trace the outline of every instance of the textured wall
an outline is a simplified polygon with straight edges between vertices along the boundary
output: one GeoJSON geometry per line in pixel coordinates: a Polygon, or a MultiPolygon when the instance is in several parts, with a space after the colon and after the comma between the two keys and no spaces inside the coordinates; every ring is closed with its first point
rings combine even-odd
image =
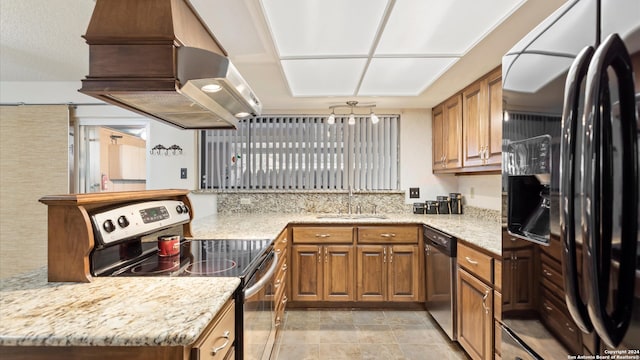
{"type": "Polygon", "coordinates": [[[34,106],[0,106],[0,278],[46,265],[47,255],[47,207],[37,201],[44,195],[68,193],[68,158],[69,154],[68,141],[69,136],[68,109],[66,105],[34,106]]]}

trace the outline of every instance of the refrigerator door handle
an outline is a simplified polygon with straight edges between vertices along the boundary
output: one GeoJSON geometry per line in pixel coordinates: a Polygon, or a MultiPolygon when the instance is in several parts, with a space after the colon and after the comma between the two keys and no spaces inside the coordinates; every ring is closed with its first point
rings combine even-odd
{"type": "Polygon", "coordinates": [[[583,332],[590,333],[593,329],[587,310],[587,306],[580,297],[576,254],[575,223],[575,189],[576,181],[575,166],[581,162],[581,158],[576,158],[577,153],[576,148],[580,93],[581,85],[587,74],[589,64],[595,51],[592,46],[586,46],[578,55],[569,69],[565,86],[562,120],[562,128],[560,150],[560,221],[562,252],[562,264],[564,276],[565,294],[565,301],[569,311],[575,322],[583,332]]]}
{"type": "Polygon", "coordinates": [[[596,51],[587,75],[585,107],[585,133],[583,166],[585,175],[583,183],[584,204],[582,212],[582,230],[585,241],[586,283],[588,302],[587,308],[596,332],[611,347],[617,347],[625,336],[631,320],[634,295],[637,239],[638,194],[637,113],[635,103],[635,92],[630,56],[618,34],[611,34],[596,51]],[[621,252],[619,274],[616,289],[610,300],[611,313],[607,312],[609,296],[612,232],[613,184],[611,108],[607,72],[608,67],[612,68],[617,78],[619,95],[622,168],[622,189],[616,190],[622,192],[621,211],[627,221],[621,221],[621,252]]]}

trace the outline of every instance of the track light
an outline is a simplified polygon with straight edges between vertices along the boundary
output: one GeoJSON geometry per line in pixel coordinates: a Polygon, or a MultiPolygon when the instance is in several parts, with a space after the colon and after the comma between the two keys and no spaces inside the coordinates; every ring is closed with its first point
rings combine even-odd
{"type": "Polygon", "coordinates": [[[351,110],[348,119],[348,125],[355,125],[355,117],[354,108],[369,108],[370,110],[369,116],[372,124],[377,124],[379,121],[379,117],[373,112],[372,108],[376,106],[375,104],[364,104],[358,105],[358,101],[347,101],[345,106],[341,104],[328,106],[332,111],[330,115],[328,116],[327,121],[328,124],[335,124],[335,108],[348,108],[351,110]]]}

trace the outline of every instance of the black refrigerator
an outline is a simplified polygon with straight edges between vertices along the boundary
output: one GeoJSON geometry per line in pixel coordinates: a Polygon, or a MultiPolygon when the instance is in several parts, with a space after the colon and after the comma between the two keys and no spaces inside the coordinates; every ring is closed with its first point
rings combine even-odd
{"type": "Polygon", "coordinates": [[[502,311],[495,335],[502,340],[496,350],[503,359],[548,359],[593,358],[597,355],[615,358],[640,358],[640,248],[638,244],[639,158],[638,150],[640,93],[640,0],[572,0],[564,4],[511,49],[503,58],[503,163],[502,182],[505,228],[503,234],[502,311]]]}

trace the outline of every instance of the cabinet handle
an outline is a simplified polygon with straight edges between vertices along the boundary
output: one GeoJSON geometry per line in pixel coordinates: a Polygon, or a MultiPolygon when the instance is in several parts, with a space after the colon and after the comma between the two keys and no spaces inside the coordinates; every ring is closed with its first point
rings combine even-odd
{"type": "Polygon", "coordinates": [[[486,145],[485,148],[485,162],[489,160],[489,152],[488,145],[486,145]]]}
{"type": "Polygon", "coordinates": [[[322,259],[322,255],[321,252],[322,248],[320,246],[318,249],[318,263],[320,263],[322,259]]]}
{"type": "Polygon", "coordinates": [[[386,247],[384,247],[383,250],[383,263],[386,263],[386,247]]]}
{"type": "Polygon", "coordinates": [[[287,296],[285,295],[284,295],[282,300],[281,302],[282,304],[286,304],[288,300],[287,296]]]}
{"type": "Polygon", "coordinates": [[[281,284],[281,279],[277,279],[274,285],[275,288],[277,289],[281,284]]]}
{"type": "Polygon", "coordinates": [[[282,239],[281,242],[285,244],[289,241],[288,240],[286,237],[282,239]]]}
{"type": "Polygon", "coordinates": [[[569,323],[565,323],[565,325],[570,332],[575,333],[575,331],[571,326],[569,323]]]}
{"type": "Polygon", "coordinates": [[[552,277],[553,274],[547,270],[545,269],[543,269],[543,274],[548,277],[552,277]]]}
{"type": "Polygon", "coordinates": [[[324,249],[325,257],[325,263],[328,263],[328,252],[327,248],[324,249]]]}
{"type": "Polygon", "coordinates": [[[276,249],[275,252],[279,254],[281,253],[281,249],[276,249]]]}
{"type": "Polygon", "coordinates": [[[425,251],[427,256],[431,255],[430,254],[430,247],[427,243],[427,245],[425,245],[425,251]]]}
{"type": "Polygon", "coordinates": [[[486,290],[484,295],[482,299],[482,306],[485,311],[486,314],[488,314],[489,310],[487,306],[486,305],[486,300],[489,294],[489,291],[491,290],[486,290]]]}
{"type": "Polygon", "coordinates": [[[330,234],[315,234],[315,237],[320,238],[327,238],[331,236],[330,234]]]}
{"type": "Polygon", "coordinates": [[[392,248],[389,248],[389,254],[390,252],[389,259],[389,263],[392,263],[393,261],[393,252],[392,248]]]}
{"type": "Polygon", "coordinates": [[[546,303],[544,303],[544,308],[548,311],[550,311],[548,312],[555,310],[546,303]]]}
{"type": "Polygon", "coordinates": [[[230,331],[226,330],[221,337],[222,338],[226,339],[224,343],[220,346],[219,347],[215,347],[211,350],[211,354],[214,356],[221,350],[225,348],[229,343],[230,331]]]}
{"type": "Polygon", "coordinates": [[[478,263],[478,261],[476,261],[467,256],[465,256],[465,258],[467,261],[468,262],[473,265],[477,265],[478,263]]]}
{"type": "Polygon", "coordinates": [[[282,267],[282,270],[284,271],[288,270],[286,269],[288,268],[286,263],[284,263],[282,267]]]}
{"type": "Polygon", "coordinates": [[[279,315],[277,318],[276,316],[275,323],[275,327],[279,327],[281,324],[281,319],[279,315]]]}
{"type": "Polygon", "coordinates": [[[392,238],[396,236],[396,234],[394,233],[381,233],[380,236],[384,238],[392,238]]]}

